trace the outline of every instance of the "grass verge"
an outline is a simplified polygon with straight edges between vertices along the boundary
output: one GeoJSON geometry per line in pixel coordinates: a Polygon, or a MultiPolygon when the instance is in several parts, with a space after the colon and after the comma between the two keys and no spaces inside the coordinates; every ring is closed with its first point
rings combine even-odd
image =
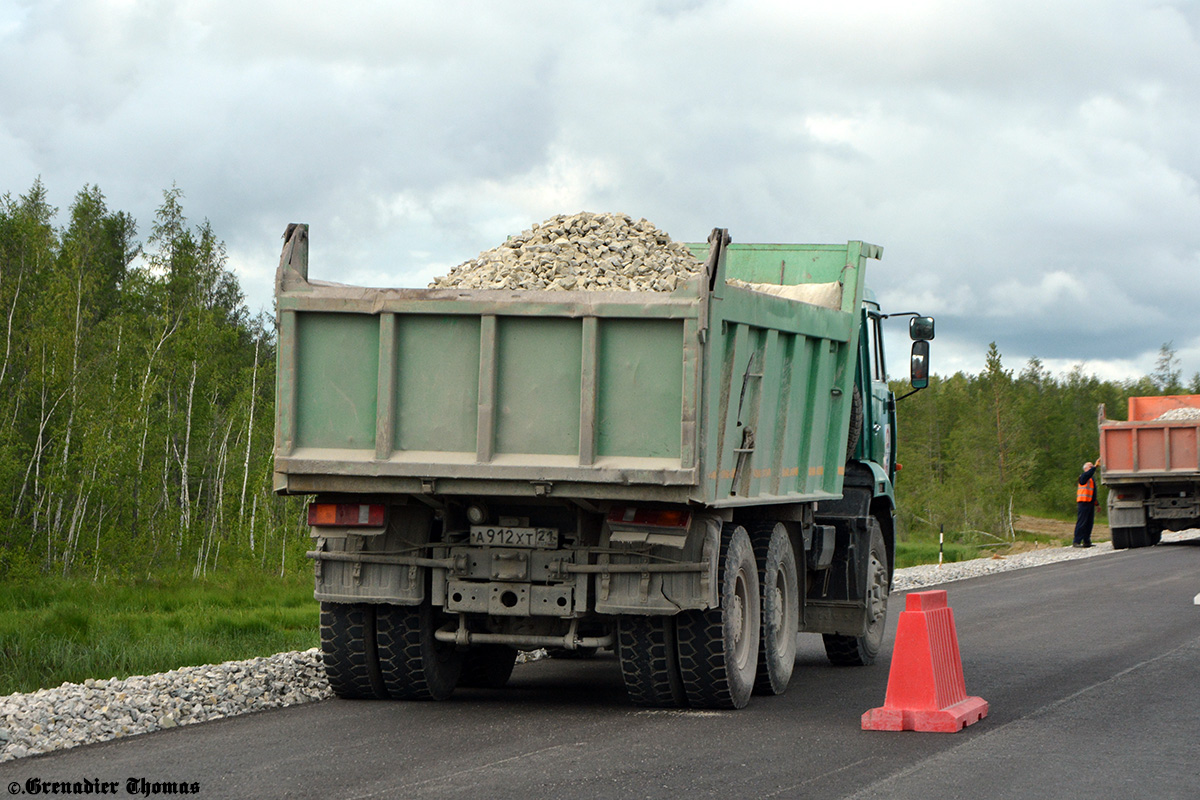
{"type": "MultiPolygon", "coordinates": [[[[974,534],[955,535],[949,534],[943,546],[943,561],[948,563],[984,557],[999,556],[1045,548],[1068,546],[1073,539],[1074,520],[1064,520],[1021,515],[1015,522],[1012,538],[991,538],[974,534]]],[[[903,568],[938,562],[939,544],[937,531],[911,532],[896,544],[896,568],[903,568]]],[[[1100,541],[1109,539],[1108,527],[1098,522],[1093,532],[1093,540],[1100,541]]]]}
{"type": "MultiPolygon", "coordinates": [[[[926,564],[938,564],[939,544],[935,537],[932,541],[919,539],[896,542],[896,563],[895,568],[899,569],[926,564]]],[[[946,543],[944,546],[943,561],[947,563],[968,560],[988,556],[991,552],[984,552],[979,546],[959,543],[946,543]]]]}
{"type": "Polygon", "coordinates": [[[123,677],[161,672],[180,667],[263,656],[283,651],[306,649],[318,645],[318,605],[312,598],[312,577],[307,572],[282,578],[258,573],[223,574],[199,580],[183,575],[119,584],[45,578],[32,582],[0,582],[0,642],[0,696],[94,678],[123,677]]]}

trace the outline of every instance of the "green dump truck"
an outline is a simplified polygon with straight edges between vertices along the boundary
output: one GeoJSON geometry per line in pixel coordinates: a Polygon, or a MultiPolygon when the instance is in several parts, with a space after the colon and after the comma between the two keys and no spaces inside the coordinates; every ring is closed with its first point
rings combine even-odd
{"type": "MultiPolygon", "coordinates": [[[[441,699],[460,686],[503,686],[521,649],[574,657],[614,650],[631,700],[652,707],[739,708],[754,694],[783,693],[791,678],[798,631],[821,633],[831,662],[868,665],[880,651],[894,552],[895,400],[887,385],[879,306],[864,295],[864,268],[882,249],[860,242],[837,245],[733,245],[723,229],[692,250],[705,269],[672,292],[371,289],[308,280],[308,226],[289,225],[277,277],[278,362],[275,485],[278,493],[316,495],[308,506],[324,665],[333,691],[344,698],[441,699]]],[[[914,388],[925,386],[933,320],[909,313],[914,388]]]]}

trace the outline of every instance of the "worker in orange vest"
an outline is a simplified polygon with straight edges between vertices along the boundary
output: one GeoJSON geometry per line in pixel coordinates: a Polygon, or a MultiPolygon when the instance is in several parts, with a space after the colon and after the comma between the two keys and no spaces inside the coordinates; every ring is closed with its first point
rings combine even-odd
{"type": "Polygon", "coordinates": [[[1077,481],[1077,519],[1074,532],[1073,547],[1089,548],[1093,546],[1091,540],[1097,497],[1095,477],[1095,473],[1100,464],[1100,457],[1094,462],[1087,462],[1083,464],[1083,470],[1077,481]]]}

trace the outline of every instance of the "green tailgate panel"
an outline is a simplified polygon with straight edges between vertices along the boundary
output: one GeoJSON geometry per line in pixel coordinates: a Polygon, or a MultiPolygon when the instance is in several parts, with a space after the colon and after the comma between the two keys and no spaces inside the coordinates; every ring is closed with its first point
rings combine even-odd
{"type": "Polygon", "coordinates": [[[396,423],[393,446],[395,450],[475,452],[477,439],[480,348],[480,318],[472,315],[401,315],[396,318],[396,423]]]}
{"type": "Polygon", "coordinates": [[[364,314],[345,314],[306,313],[297,315],[296,328],[298,366],[296,416],[296,446],[305,447],[375,450],[379,343],[379,322],[377,316],[364,314]]]}
{"type": "Polygon", "coordinates": [[[496,427],[495,436],[496,454],[533,454],[570,455],[579,453],[582,329],[580,320],[539,317],[501,317],[497,319],[496,427]]]}
{"type": "Polygon", "coordinates": [[[602,321],[599,327],[597,406],[597,456],[679,458],[681,453],[680,422],[684,389],[683,376],[682,323],[675,320],[608,319],[602,321]]]}

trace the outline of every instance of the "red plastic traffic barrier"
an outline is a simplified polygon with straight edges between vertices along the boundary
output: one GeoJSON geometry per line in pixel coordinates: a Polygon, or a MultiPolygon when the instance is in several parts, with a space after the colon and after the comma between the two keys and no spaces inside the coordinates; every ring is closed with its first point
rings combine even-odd
{"type": "Polygon", "coordinates": [[[862,716],[862,730],[908,730],[928,732],[956,732],[988,715],[988,703],[981,697],[967,697],[952,609],[948,606],[946,590],[933,590],[907,594],[906,610],[900,614],[884,706],[870,710],[862,716]]]}

